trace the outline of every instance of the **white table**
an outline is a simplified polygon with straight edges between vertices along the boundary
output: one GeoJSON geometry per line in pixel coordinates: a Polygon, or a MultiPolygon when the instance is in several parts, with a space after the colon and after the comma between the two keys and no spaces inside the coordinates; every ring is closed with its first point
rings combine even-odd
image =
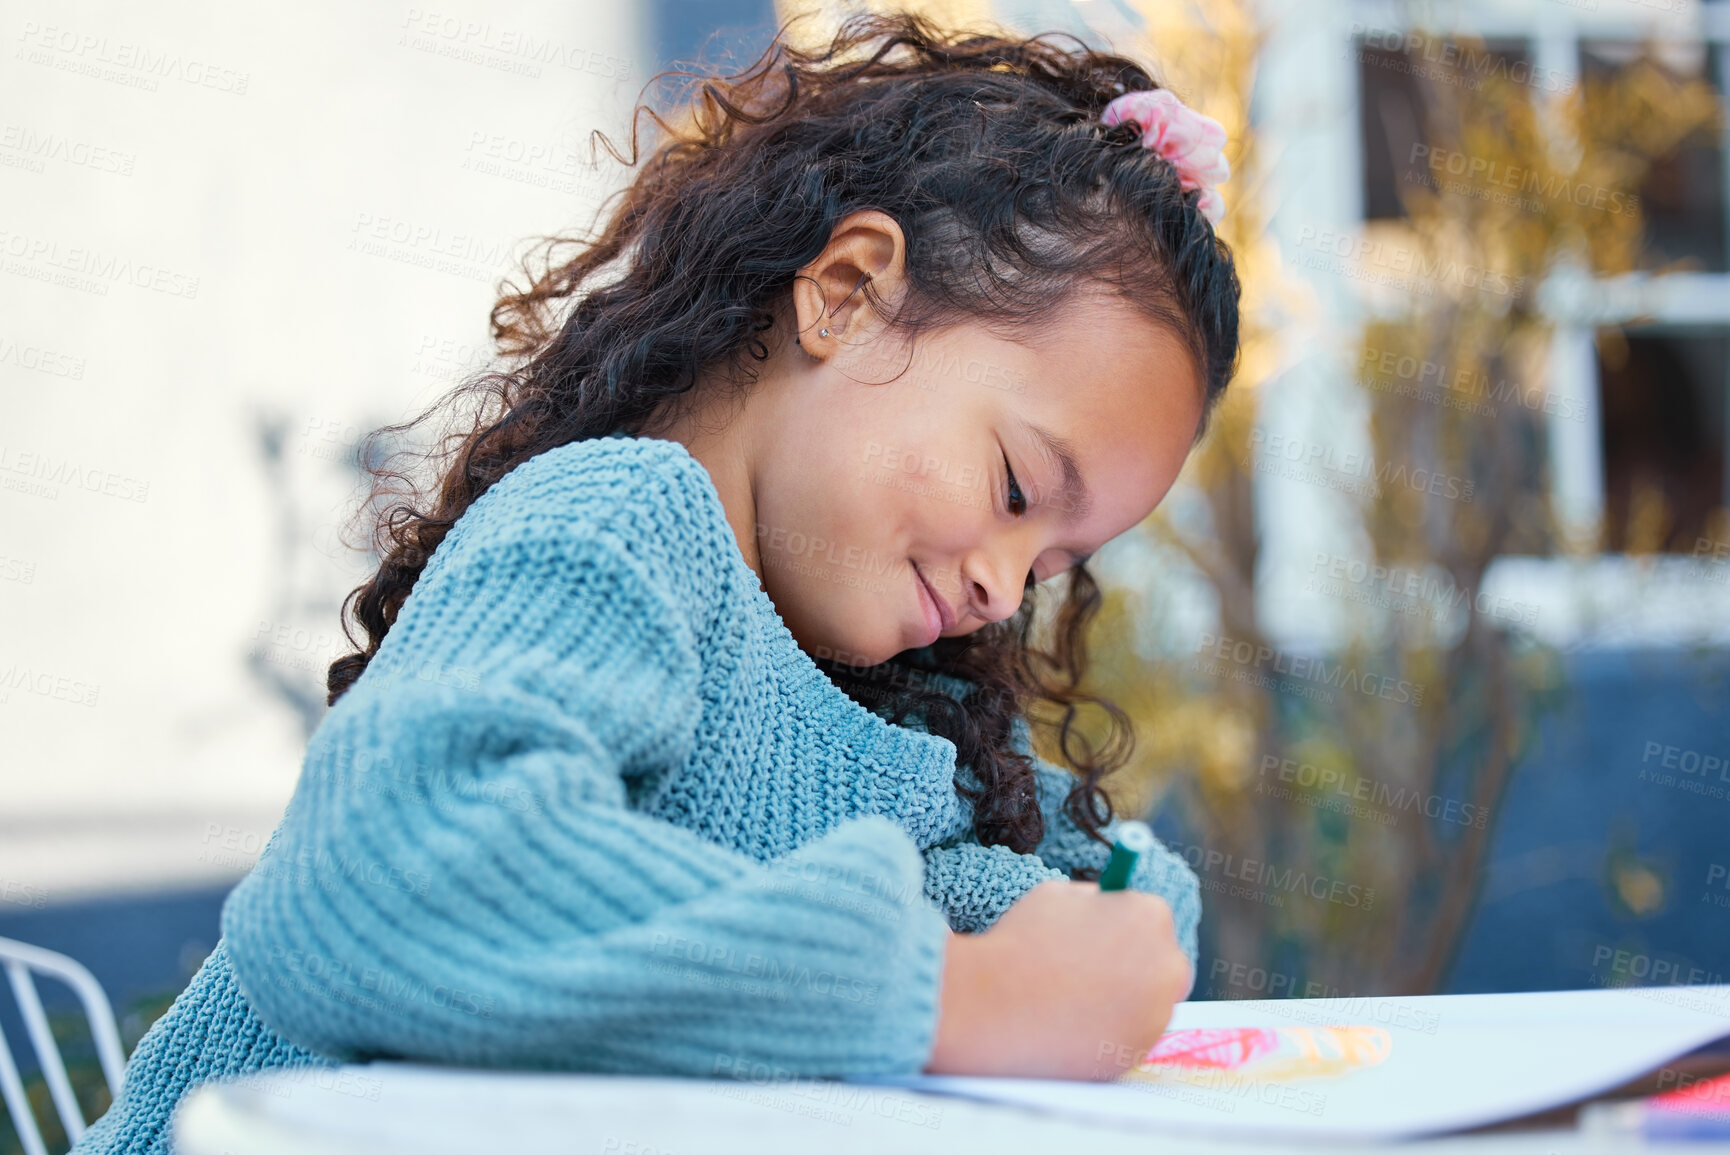
{"type": "MultiPolygon", "coordinates": [[[[850,1084],[804,1082],[779,1086],[704,1080],[510,1073],[397,1063],[377,1063],[318,1072],[271,1072],[236,1082],[206,1084],[187,1095],[173,1121],[180,1155],[480,1155],[509,1152],[518,1155],[776,1155],[780,1153],[954,1155],[1006,1155],[1017,1152],[1088,1155],[1225,1155],[1397,1151],[1407,1155],[1560,1155],[1567,1152],[1609,1153],[1648,1149],[1631,1140],[1607,1140],[1570,1130],[1511,1130],[1392,1145],[1360,1146],[1222,1142],[1080,1123],[1012,1107],[850,1084]]],[[[1730,1151],[1730,1145],[1692,1144],[1686,1151],[1730,1151]]]]}

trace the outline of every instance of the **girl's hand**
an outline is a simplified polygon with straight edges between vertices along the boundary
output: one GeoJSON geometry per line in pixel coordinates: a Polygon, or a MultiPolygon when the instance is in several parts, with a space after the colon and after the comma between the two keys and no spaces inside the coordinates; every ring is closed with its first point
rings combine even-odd
{"type": "Polygon", "coordinates": [[[1176,940],[1170,907],[1161,897],[1133,890],[1101,892],[1096,883],[1052,880],[1033,887],[982,934],[950,934],[946,950],[935,1044],[925,1071],[931,1073],[1107,1080],[1134,1066],[1162,1034],[1174,1007],[1190,990],[1193,969],[1176,940]]]}

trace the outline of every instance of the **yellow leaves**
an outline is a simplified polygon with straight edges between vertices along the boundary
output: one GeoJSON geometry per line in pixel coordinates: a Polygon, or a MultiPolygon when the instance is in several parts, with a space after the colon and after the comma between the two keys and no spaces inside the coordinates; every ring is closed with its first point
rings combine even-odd
{"type": "Polygon", "coordinates": [[[1142,681],[1141,690],[1112,694],[1113,700],[1134,719],[1137,741],[1135,755],[1116,778],[1107,780],[1108,792],[1122,814],[1145,811],[1176,772],[1192,774],[1204,795],[1220,801],[1240,796],[1252,787],[1257,765],[1258,734],[1251,712],[1223,696],[1190,694],[1174,683],[1157,679],[1153,682],[1142,681]]]}
{"type": "MultiPolygon", "coordinates": [[[[1428,263],[1473,258],[1508,277],[1540,278],[1560,252],[1577,249],[1600,274],[1629,271],[1638,265],[1643,234],[1639,190],[1653,166],[1699,132],[1715,127],[1721,114],[1718,99],[1704,79],[1679,75],[1660,65],[1647,51],[1616,70],[1589,68],[1577,86],[1565,93],[1542,92],[1503,76],[1488,76],[1480,87],[1431,83],[1425,91],[1423,175],[1427,184],[1406,183],[1399,189],[1410,217],[1373,227],[1384,232],[1383,243],[1421,248],[1428,263]]],[[[1436,286],[1455,301],[1495,306],[1443,281],[1436,286]]],[[[1485,52],[1482,43],[1470,45],[1469,52],[1485,52]]]]}
{"type": "Polygon", "coordinates": [[[1636,916],[1644,917],[1659,910],[1663,906],[1664,890],[1662,881],[1653,871],[1643,866],[1631,866],[1617,872],[1614,877],[1617,895],[1636,916]]]}
{"type": "MultiPolygon", "coordinates": [[[[1614,70],[1590,69],[1564,112],[1570,130],[1582,144],[1578,169],[1561,175],[1571,178],[1576,188],[1611,188],[1633,197],[1651,170],[1690,139],[1718,129],[1722,112],[1717,95],[1702,77],[1679,74],[1661,63],[1653,46],[1647,45],[1638,56],[1614,70]]],[[[1589,207],[1568,217],[1580,231],[1595,271],[1608,274],[1626,272],[1638,267],[1643,232],[1637,198],[1630,213],[1593,213],[1589,207]]]]}
{"type": "Polygon", "coordinates": [[[1634,476],[1625,527],[1625,551],[1630,554],[1649,554],[1661,552],[1670,537],[1675,516],[1661,486],[1648,476],[1634,476]]]}
{"type": "Polygon", "coordinates": [[[1604,864],[1606,882],[1612,896],[1628,913],[1637,918],[1645,918],[1659,912],[1665,904],[1666,887],[1663,879],[1651,865],[1640,858],[1636,849],[1632,826],[1622,825],[1614,832],[1612,845],[1607,852],[1604,864]]]}
{"type": "Polygon", "coordinates": [[[1618,152],[1648,162],[1667,153],[1702,129],[1717,129],[1720,113],[1718,98],[1701,76],[1681,74],[1661,62],[1654,46],[1647,45],[1638,56],[1605,75],[1600,69],[1588,72],[1578,90],[1579,98],[1570,105],[1575,130],[1582,139],[1592,141],[1607,160],[1618,152]]]}
{"type": "Polygon", "coordinates": [[[1185,465],[1190,480],[1204,489],[1213,489],[1228,482],[1231,475],[1246,473],[1244,461],[1249,451],[1250,435],[1254,427],[1256,413],[1255,398],[1235,380],[1219,403],[1211,419],[1208,435],[1185,465]]]}
{"type": "Polygon", "coordinates": [[[1204,781],[1225,792],[1238,794],[1248,787],[1255,776],[1255,757],[1258,745],[1257,730],[1247,710],[1228,705],[1223,708],[1207,712],[1210,716],[1200,721],[1204,728],[1199,735],[1197,767],[1204,781]]]}

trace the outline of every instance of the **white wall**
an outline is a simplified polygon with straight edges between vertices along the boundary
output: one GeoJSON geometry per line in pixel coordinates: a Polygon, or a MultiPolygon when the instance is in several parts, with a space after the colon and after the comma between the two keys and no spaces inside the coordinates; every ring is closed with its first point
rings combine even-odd
{"type": "Polygon", "coordinates": [[[197,2],[0,4],[0,734],[0,911],[117,889],[236,877],[248,869],[290,795],[305,747],[305,718],[247,669],[247,652],[263,647],[263,667],[322,708],[323,669],[341,653],[335,603],[370,571],[338,547],[333,530],[356,477],[341,461],[362,434],[430,402],[483,337],[494,284],[524,237],[588,224],[593,207],[625,171],[605,157],[600,178],[584,170],[590,128],[624,141],[632,102],[650,71],[637,8],[551,2],[352,5],[327,1],[263,8],[197,2]],[[267,412],[285,423],[281,477],[267,477],[254,419],[267,412]]]}

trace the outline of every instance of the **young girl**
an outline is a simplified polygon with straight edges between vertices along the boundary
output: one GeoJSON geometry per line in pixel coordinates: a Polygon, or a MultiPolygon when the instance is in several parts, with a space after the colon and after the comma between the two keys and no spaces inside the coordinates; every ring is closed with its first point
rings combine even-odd
{"type": "Polygon", "coordinates": [[[226,900],[217,949],[132,1056],[122,1095],[77,1151],[165,1150],[171,1110],[194,1084],[260,1070],[387,1058],[469,1065],[725,1077],[765,1065],[802,1076],[945,1072],[1105,1079],[1146,1050],[1192,984],[1199,905],[1196,878],[1164,847],[1143,858],[1124,893],[1097,889],[1114,825],[1099,779],[1127,756],[1095,757],[1072,731],[1086,626],[1101,601],[1084,561],[1157,507],[1205,425],[1236,360],[1238,281],[1215,232],[1220,135],[1127,59],[1030,40],[946,35],[914,16],[854,17],[822,56],[800,55],[779,40],[747,74],[707,84],[692,127],[652,155],[600,237],[494,308],[495,335],[516,366],[471,384],[495,403],[465,437],[429,511],[395,510],[380,571],[350,596],[368,643],[329,669],[330,712],[311,739],[294,796],[259,863],[226,900]],[[1033,756],[1025,708],[1037,699],[1059,709],[1067,771],[1033,756]],[[1035,608],[1059,589],[1051,651],[1032,645],[1035,608]]]}

